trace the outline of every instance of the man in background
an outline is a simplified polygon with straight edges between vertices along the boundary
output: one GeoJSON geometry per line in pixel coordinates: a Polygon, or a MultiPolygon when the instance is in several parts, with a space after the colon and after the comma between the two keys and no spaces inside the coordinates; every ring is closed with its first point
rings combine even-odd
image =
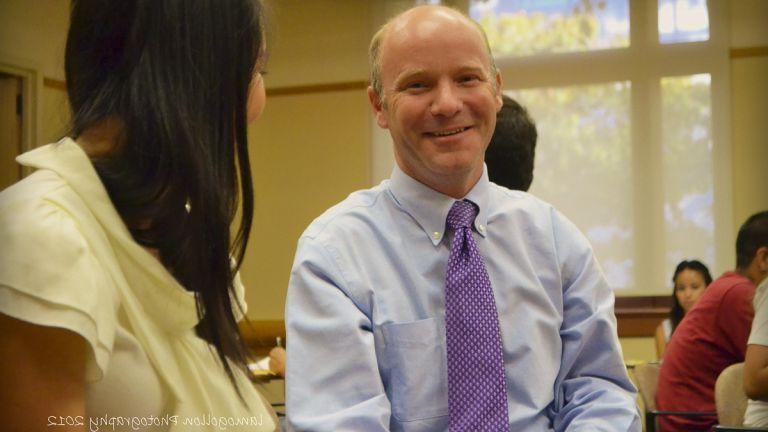
{"type": "Polygon", "coordinates": [[[533,179],[535,149],[538,135],[535,123],[529,115],[527,110],[516,101],[507,95],[502,95],[502,107],[497,116],[496,127],[485,155],[485,162],[487,166],[489,179],[496,184],[515,190],[528,191],[533,179]]]}
{"type": "MultiPolygon", "coordinates": [[[[752,302],[756,287],[768,274],[768,210],[751,216],[740,228],[736,243],[736,269],[725,273],[709,285],[693,309],[687,313],[675,331],[665,352],[658,382],[656,397],[657,409],[663,411],[715,412],[714,390],[716,379],[723,370],[730,365],[744,361],[748,339],[754,314],[752,302]]],[[[709,431],[717,422],[717,415],[692,417],[666,416],[659,418],[663,431],[709,431]]]]}

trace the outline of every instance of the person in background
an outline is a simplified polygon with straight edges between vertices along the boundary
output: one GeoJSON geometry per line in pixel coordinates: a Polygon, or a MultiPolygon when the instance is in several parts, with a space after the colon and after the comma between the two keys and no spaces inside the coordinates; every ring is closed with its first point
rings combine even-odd
{"type": "Polygon", "coordinates": [[[666,345],[680,322],[696,303],[708,285],[713,281],[708,268],[703,263],[697,260],[681,261],[676,268],[672,279],[673,285],[673,305],[670,311],[669,317],[661,322],[656,330],[655,336],[658,358],[662,358],[666,345]]]}
{"type": "Polygon", "coordinates": [[[561,213],[533,196],[490,183],[483,160],[500,108],[502,83],[482,29],[461,12],[442,6],[417,6],[393,18],[376,33],[370,47],[371,85],[367,91],[377,124],[391,133],[396,163],[390,179],[371,189],[355,192],[312,222],[299,241],[286,299],[287,361],[286,389],[288,430],[321,432],[350,431],[541,431],[545,430],[640,431],[635,392],[624,367],[616,330],[613,295],[585,237],[561,213]]]}
{"type": "Polygon", "coordinates": [[[37,170],[0,194],[0,383],[0,417],[3,431],[85,430],[95,422],[152,430],[220,430],[235,421],[240,425],[227,430],[272,431],[278,427],[274,412],[252,385],[246,366],[246,350],[236,324],[246,311],[243,288],[238,276],[251,226],[253,201],[246,126],[260,116],[266,100],[262,73],[266,57],[262,8],[258,0],[135,0],[131,1],[73,0],[65,56],[66,85],[73,119],[69,136],[19,156],[18,163],[37,170]],[[231,230],[237,213],[241,215],[234,236],[231,230]]]}
{"type": "Polygon", "coordinates": [[[528,191],[533,179],[535,151],[538,136],[535,123],[529,115],[527,110],[516,101],[507,95],[502,95],[502,106],[497,115],[496,126],[485,156],[485,161],[488,172],[489,180],[499,185],[515,190],[528,191]]]}
{"type": "Polygon", "coordinates": [[[275,347],[270,350],[269,357],[269,370],[275,374],[281,377],[285,377],[286,361],[286,350],[281,347],[275,347]]]}
{"type": "MultiPolygon", "coordinates": [[[[663,411],[715,412],[714,389],[717,377],[727,366],[744,361],[748,338],[754,313],[752,304],[755,288],[768,276],[768,268],[765,261],[768,256],[768,210],[753,215],[744,222],[738,233],[736,243],[736,270],[724,273],[707,288],[695,307],[689,311],[677,328],[666,349],[659,376],[656,397],[657,409],[663,411]]],[[[717,421],[716,415],[691,417],[669,416],[661,417],[659,422],[663,431],[708,431],[717,421]]]]}
{"type": "MultiPolygon", "coordinates": [[[[746,353],[744,367],[744,386],[745,392],[750,399],[744,418],[744,425],[752,427],[768,427],[768,276],[757,289],[753,302],[755,313],[746,353]]],[[[760,253],[762,259],[760,263],[762,271],[768,272],[768,251],[766,247],[760,253]]]]}

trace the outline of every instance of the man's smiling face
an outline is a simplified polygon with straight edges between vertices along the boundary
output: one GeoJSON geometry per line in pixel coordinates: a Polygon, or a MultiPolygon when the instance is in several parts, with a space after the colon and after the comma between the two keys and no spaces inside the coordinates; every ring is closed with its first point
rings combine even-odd
{"type": "Polygon", "coordinates": [[[497,112],[502,105],[499,91],[500,77],[491,73],[491,62],[481,32],[464,18],[449,11],[425,8],[394,22],[382,42],[380,60],[384,103],[377,106],[375,95],[372,99],[379,126],[389,129],[393,139],[396,160],[403,171],[420,182],[449,195],[444,184],[467,184],[471,187],[482,174],[484,153],[494,130],[497,112]]]}

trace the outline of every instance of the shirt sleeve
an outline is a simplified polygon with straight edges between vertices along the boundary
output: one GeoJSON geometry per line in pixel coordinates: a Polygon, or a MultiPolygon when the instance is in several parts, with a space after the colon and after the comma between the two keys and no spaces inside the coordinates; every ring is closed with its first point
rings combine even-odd
{"type": "MultiPolygon", "coordinates": [[[[239,271],[234,275],[233,282],[234,293],[230,293],[230,295],[234,317],[236,322],[241,322],[246,315],[248,308],[245,298],[245,289],[239,271]]],[[[233,261],[233,268],[234,266],[234,259],[233,261]]]]}
{"type": "Polygon", "coordinates": [[[754,318],[749,339],[748,344],[752,344],[768,346],[768,278],[766,278],[761,285],[757,288],[754,301],[754,318]]]}
{"type": "Polygon", "coordinates": [[[744,360],[754,314],[752,302],[755,291],[754,286],[750,283],[740,283],[730,288],[723,296],[717,316],[717,324],[724,337],[721,339],[730,345],[729,350],[735,357],[744,360]]]}
{"type": "Polygon", "coordinates": [[[286,384],[287,417],[289,430],[322,432],[361,431],[373,432],[389,430],[390,406],[379,373],[371,322],[347,293],[347,285],[338,264],[325,248],[310,238],[305,237],[300,240],[289,284],[286,305],[287,355],[286,384]]]}
{"type": "Polygon", "coordinates": [[[16,319],[42,326],[65,328],[85,338],[89,347],[86,363],[86,379],[91,382],[101,379],[107,369],[116,331],[116,299],[110,284],[84,238],[78,230],[78,224],[62,209],[43,200],[4,207],[0,212],[0,243],[4,251],[0,255],[0,312],[16,319]]]}
{"type": "Polygon", "coordinates": [[[553,227],[556,251],[561,268],[561,276],[563,288],[563,320],[560,331],[562,346],[561,368],[555,383],[555,400],[550,414],[555,431],[640,431],[641,424],[636,405],[636,391],[629,379],[622,357],[616,329],[616,322],[613,309],[614,297],[595,258],[589,243],[576,227],[554,210],[553,227]]]}

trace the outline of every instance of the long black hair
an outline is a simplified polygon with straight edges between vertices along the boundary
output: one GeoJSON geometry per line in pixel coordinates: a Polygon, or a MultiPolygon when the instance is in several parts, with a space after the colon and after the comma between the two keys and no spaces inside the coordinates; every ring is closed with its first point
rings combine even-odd
{"type": "Polygon", "coordinates": [[[677,297],[676,292],[677,285],[676,280],[680,273],[685,270],[691,270],[699,273],[703,278],[705,283],[705,287],[709,285],[713,280],[707,266],[698,260],[684,260],[678,264],[672,277],[673,289],[672,295],[673,301],[673,306],[670,311],[671,330],[672,334],[684,316],[685,312],[677,297]]]}
{"type": "Polygon", "coordinates": [[[196,332],[214,347],[231,382],[236,383],[228,359],[246,371],[247,353],[233,313],[234,274],[239,270],[247,244],[253,212],[252,180],[247,147],[247,103],[249,88],[263,50],[262,9],[258,0],[73,0],[65,59],[66,81],[72,116],[71,135],[75,138],[104,121],[117,121],[121,127],[113,151],[92,157],[93,164],[114,205],[138,244],[158,250],[161,262],[185,288],[196,294],[199,322],[196,332]],[[229,230],[240,204],[241,218],[233,239],[229,230]]]}

